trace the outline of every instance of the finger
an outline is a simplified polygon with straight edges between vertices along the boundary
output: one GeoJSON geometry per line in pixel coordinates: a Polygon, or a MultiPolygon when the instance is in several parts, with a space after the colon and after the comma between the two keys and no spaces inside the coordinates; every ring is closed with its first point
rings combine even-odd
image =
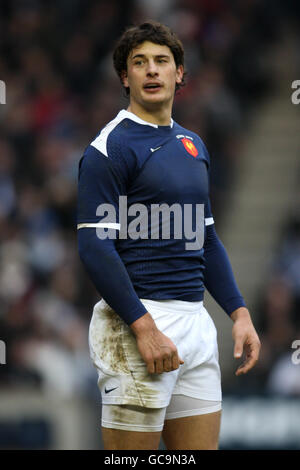
{"type": "Polygon", "coordinates": [[[158,359],[156,360],[155,361],[155,373],[159,374],[163,373],[164,369],[163,365],[163,361],[162,359],[158,359]]]}
{"type": "Polygon", "coordinates": [[[238,376],[244,374],[245,374],[251,369],[252,369],[256,362],[255,362],[251,364],[243,364],[237,369],[236,374],[238,376]]]}
{"type": "Polygon", "coordinates": [[[249,370],[253,368],[253,367],[256,363],[258,359],[256,356],[252,356],[252,355],[248,357],[247,357],[245,361],[239,366],[236,372],[236,375],[239,375],[247,373],[249,370]]]}
{"type": "Polygon", "coordinates": [[[244,344],[243,337],[238,337],[237,339],[236,337],[234,348],[234,358],[238,358],[242,357],[243,351],[243,346],[244,344]]]}
{"type": "Polygon", "coordinates": [[[179,360],[177,352],[175,352],[172,357],[172,366],[173,370],[175,370],[179,368],[179,360]]]}
{"type": "Polygon", "coordinates": [[[164,358],[163,363],[163,367],[165,372],[170,372],[172,369],[172,357],[170,356],[168,356],[164,358]]]}
{"type": "Polygon", "coordinates": [[[184,364],[184,362],[178,355],[177,353],[174,357],[173,355],[173,360],[172,362],[173,366],[173,370],[174,370],[178,369],[180,365],[184,364]]]}
{"type": "Polygon", "coordinates": [[[147,369],[149,374],[154,374],[155,372],[155,365],[154,360],[149,360],[147,363],[147,369]]]}

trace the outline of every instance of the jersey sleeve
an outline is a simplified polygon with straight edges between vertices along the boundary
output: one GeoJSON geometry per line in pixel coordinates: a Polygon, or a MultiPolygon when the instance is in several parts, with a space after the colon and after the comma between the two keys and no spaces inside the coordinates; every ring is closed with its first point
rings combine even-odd
{"type": "Polygon", "coordinates": [[[235,310],[240,307],[245,306],[245,302],[239,290],[236,282],[228,255],[224,246],[217,234],[211,212],[211,207],[209,198],[205,207],[205,233],[206,231],[204,246],[205,269],[204,272],[204,285],[212,296],[228,315],[229,315],[235,310]]]}
{"type": "Polygon", "coordinates": [[[135,161],[130,153],[125,156],[121,150],[121,145],[113,142],[104,150],[96,141],[95,145],[88,146],[79,164],[79,181],[78,185],[79,191],[77,220],[78,224],[91,223],[103,222],[119,223],[119,197],[126,195],[128,186],[135,171],[135,161]],[[107,214],[102,214],[106,208],[107,214]]]}
{"type": "MultiPolygon", "coordinates": [[[[209,196],[205,205],[205,230],[204,255],[205,261],[204,280],[204,284],[206,288],[212,296],[225,312],[229,315],[235,310],[240,307],[245,306],[245,302],[240,292],[236,282],[229,258],[225,248],[218,236],[216,231],[209,196]]],[[[210,165],[210,156],[204,143],[202,143],[209,171],[210,165]]]]}
{"type": "Polygon", "coordinates": [[[119,197],[126,194],[126,188],[134,168],[124,163],[123,156],[115,154],[111,157],[109,152],[103,153],[90,144],[80,162],[79,169],[78,192],[78,215],[77,219],[79,255],[91,279],[99,293],[104,299],[128,325],[147,312],[137,295],[135,291],[125,266],[118,253],[116,247],[117,232],[120,228],[119,213],[119,197]]]}
{"type": "Polygon", "coordinates": [[[208,199],[205,205],[204,212],[205,221],[205,225],[206,227],[211,225],[214,224],[214,219],[212,213],[210,200],[208,199]]]}

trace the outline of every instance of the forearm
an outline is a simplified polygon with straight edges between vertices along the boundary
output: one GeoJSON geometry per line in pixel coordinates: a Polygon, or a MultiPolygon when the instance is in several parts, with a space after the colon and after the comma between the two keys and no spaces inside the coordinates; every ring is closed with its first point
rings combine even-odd
{"type": "Polygon", "coordinates": [[[208,227],[204,247],[205,264],[204,281],[205,286],[210,293],[217,302],[225,311],[228,315],[232,315],[238,308],[245,307],[245,303],[236,283],[229,259],[225,249],[222,243],[219,239],[216,233],[213,225],[208,227]]]}
{"type": "Polygon", "coordinates": [[[104,299],[128,325],[134,322],[139,318],[143,316],[147,311],[135,292],[127,271],[118,253],[115,248],[113,240],[101,240],[97,238],[94,228],[83,228],[78,231],[78,245],[80,257],[92,281],[99,293],[104,299]]]}

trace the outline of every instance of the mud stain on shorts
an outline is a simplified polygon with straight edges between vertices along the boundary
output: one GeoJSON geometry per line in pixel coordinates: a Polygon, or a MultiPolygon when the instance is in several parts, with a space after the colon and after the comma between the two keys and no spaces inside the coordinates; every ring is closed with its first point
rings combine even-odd
{"type": "Polygon", "coordinates": [[[93,351],[94,361],[94,365],[104,372],[106,371],[117,375],[120,374],[119,378],[122,382],[122,396],[127,399],[129,403],[149,408],[151,407],[156,408],[157,404],[161,402],[161,394],[159,387],[156,386],[156,382],[162,378],[156,374],[149,374],[145,363],[142,358],[138,349],[135,337],[130,329],[108,305],[101,305],[101,308],[95,309],[92,320],[90,332],[91,346],[93,351]],[[97,365],[95,359],[97,359],[97,365]]]}
{"type": "Polygon", "coordinates": [[[124,395],[129,398],[135,399],[134,402],[141,406],[149,408],[152,407],[157,407],[156,403],[161,401],[161,393],[158,389],[154,387],[151,378],[150,380],[144,379],[143,382],[132,373],[132,382],[127,382],[124,395]]]}
{"type": "MultiPolygon", "coordinates": [[[[130,425],[147,427],[147,426],[151,427],[163,425],[165,413],[165,408],[147,408],[139,406],[131,405],[110,405],[109,415],[111,422],[116,423],[120,423],[124,425],[130,425]]],[[[151,431],[152,429],[147,430],[151,431]]]]}
{"type": "Polygon", "coordinates": [[[94,312],[91,329],[91,337],[92,347],[97,357],[103,364],[107,368],[114,372],[130,373],[128,367],[127,360],[123,345],[122,336],[123,326],[122,321],[114,311],[108,306],[100,311],[94,312]]]}

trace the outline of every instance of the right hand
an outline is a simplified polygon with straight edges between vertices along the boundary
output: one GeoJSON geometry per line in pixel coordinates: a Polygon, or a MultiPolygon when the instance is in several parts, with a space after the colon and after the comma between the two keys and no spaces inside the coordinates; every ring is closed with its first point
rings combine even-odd
{"type": "Polygon", "coordinates": [[[136,338],[138,349],[147,367],[148,372],[151,374],[160,374],[164,372],[169,372],[178,369],[181,364],[185,362],[179,357],[177,349],[172,340],[161,332],[156,326],[154,321],[149,313],[147,313],[141,317],[130,325],[131,328],[136,338]]]}

